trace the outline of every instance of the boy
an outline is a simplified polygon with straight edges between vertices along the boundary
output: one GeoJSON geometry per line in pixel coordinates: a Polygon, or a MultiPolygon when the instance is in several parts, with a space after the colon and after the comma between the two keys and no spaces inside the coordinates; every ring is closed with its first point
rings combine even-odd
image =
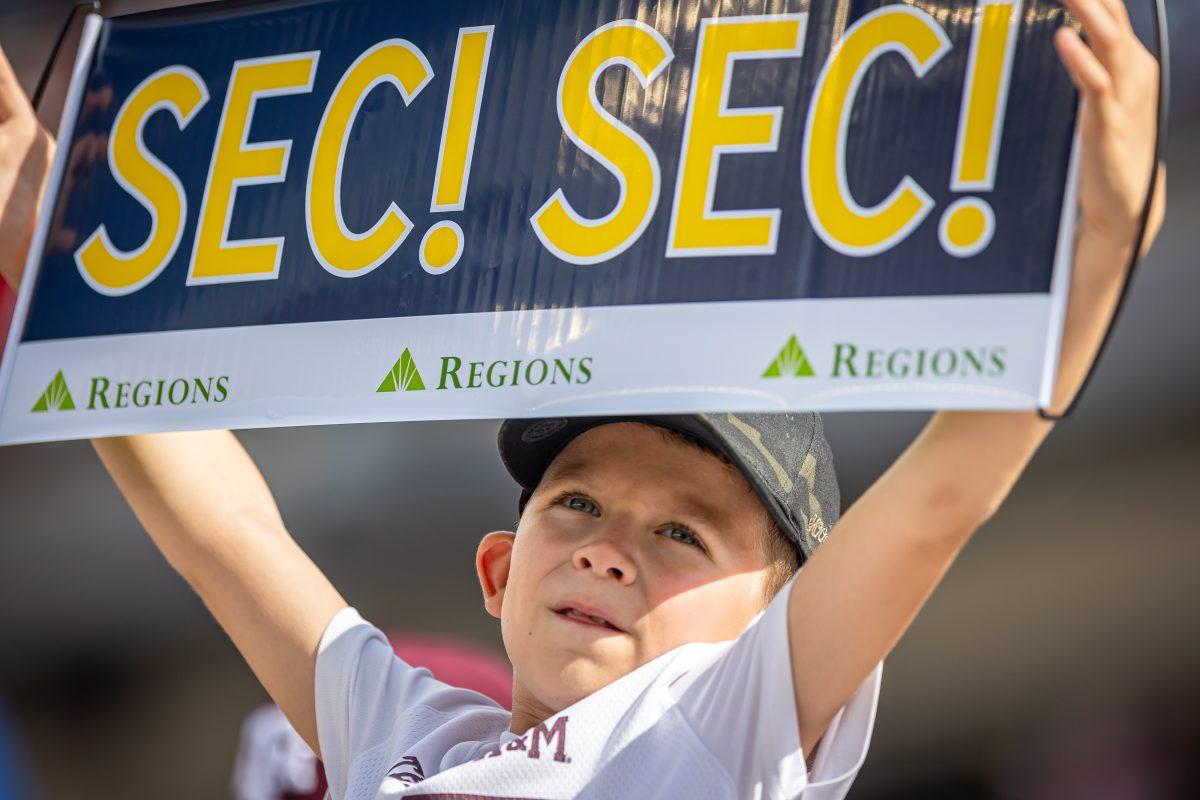
{"type": "MultiPolygon", "coordinates": [[[[158,547],[204,601],[297,730],[325,762],[332,798],[701,797],[844,797],[865,755],[877,697],[880,666],[963,545],[1001,502],[1052,425],[1032,413],[939,413],[912,445],[833,528],[838,506],[830,459],[816,415],[726,415],[637,419],[512,421],[501,428],[504,463],[524,489],[518,530],[489,532],[479,544],[475,562],[487,612],[497,617],[514,671],[512,715],[478,694],[449,686],[393,657],[383,636],[362,620],[291,540],[261,475],[228,431],[96,439],[96,450],[158,547]]],[[[1089,35],[1089,46],[1067,27],[1056,34],[1056,49],[1082,95],[1081,221],[1052,411],[1064,409],[1086,374],[1118,296],[1151,169],[1157,66],[1133,35],[1121,0],[1063,0],[1089,35]]],[[[37,124],[6,63],[0,58],[0,269],[13,287],[18,283],[52,142],[37,124]]],[[[1161,225],[1165,202],[1157,195],[1147,245],[1161,225]]]]}

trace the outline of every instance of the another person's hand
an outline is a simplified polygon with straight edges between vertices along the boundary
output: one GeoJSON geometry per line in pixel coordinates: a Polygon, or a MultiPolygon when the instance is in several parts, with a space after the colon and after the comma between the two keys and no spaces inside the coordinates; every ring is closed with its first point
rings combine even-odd
{"type": "Polygon", "coordinates": [[[54,139],[39,122],[29,101],[21,88],[4,52],[0,48],[0,276],[15,292],[19,284],[33,236],[39,208],[54,152],[54,139]]]}

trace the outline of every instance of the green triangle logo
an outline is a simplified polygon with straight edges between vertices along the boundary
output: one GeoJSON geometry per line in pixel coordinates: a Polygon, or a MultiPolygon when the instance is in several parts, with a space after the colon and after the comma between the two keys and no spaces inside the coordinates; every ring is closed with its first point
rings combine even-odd
{"type": "Polygon", "coordinates": [[[765,378],[792,377],[815,377],[815,373],[805,353],[797,340],[796,336],[792,335],[761,376],[765,378]]]}
{"type": "Polygon", "coordinates": [[[45,390],[35,403],[31,410],[34,414],[54,410],[68,411],[76,408],[62,372],[60,369],[45,390]]]}
{"type": "Polygon", "coordinates": [[[377,389],[377,393],[404,391],[420,391],[426,388],[415,362],[410,353],[410,349],[406,348],[387,374],[377,389]]]}

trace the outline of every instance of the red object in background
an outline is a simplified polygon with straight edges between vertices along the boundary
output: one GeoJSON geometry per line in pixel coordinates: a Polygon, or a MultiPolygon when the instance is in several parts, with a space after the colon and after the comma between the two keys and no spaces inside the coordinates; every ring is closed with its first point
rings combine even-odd
{"type": "MultiPolygon", "coordinates": [[[[12,316],[14,312],[16,300],[16,294],[8,288],[6,284],[0,282],[0,354],[3,353],[4,347],[8,334],[12,316]]],[[[0,360],[2,360],[2,355],[0,355],[0,360]]]]}
{"type": "Polygon", "coordinates": [[[411,665],[428,668],[435,678],[445,683],[479,692],[492,699],[511,712],[512,692],[512,673],[508,663],[491,649],[446,637],[435,637],[393,632],[387,635],[396,654],[411,665]]]}
{"type": "MultiPolygon", "coordinates": [[[[239,800],[323,800],[327,786],[323,768],[276,707],[269,704],[250,713],[243,728],[233,780],[235,797],[239,800]]],[[[417,635],[392,631],[387,637],[397,655],[412,666],[427,668],[436,679],[451,685],[480,692],[511,712],[512,686],[512,671],[506,660],[492,649],[464,642],[452,637],[417,635]]]]}

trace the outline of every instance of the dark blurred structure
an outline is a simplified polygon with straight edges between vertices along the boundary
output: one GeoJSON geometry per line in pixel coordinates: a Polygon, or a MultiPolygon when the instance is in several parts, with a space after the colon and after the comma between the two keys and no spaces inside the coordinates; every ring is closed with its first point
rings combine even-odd
{"type": "MultiPolygon", "coordinates": [[[[1200,750],[1200,642],[1194,617],[1200,605],[1200,494],[1200,368],[1195,220],[1200,219],[1200,47],[1200,3],[1168,0],[1176,57],[1167,224],[1135,286],[1119,329],[1077,414],[1059,427],[999,514],[969,545],[887,665],[874,743],[851,797],[866,800],[911,798],[1148,800],[1200,797],[1194,757],[1200,750]]],[[[226,797],[241,719],[262,697],[254,678],[195,597],[160,558],[84,442],[0,448],[0,686],[29,742],[39,784],[47,798],[169,797],[178,800],[226,797]]],[[[498,624],[483,611],[473,567],[474,549],[483,533],[513,523],[517,494],[494,453],[495,422],[472,422],[251,430],[241,436],[263,469],[299,542],[370,621],[415,632],[450,632],[501,651],[498,624]]],[[[827,421],[847,502],[857,496],[921,427],[923,414],[828,415],[827,421]]],[[[0,41],[30,91],[69,2],[0,2],[0,41]]],[[[104,3],[108,14],[170,3],[128,0],[104,3]]],[[[1130,2],[1132,16],[1144,32],[1150,4],[1130,2]]]]}

